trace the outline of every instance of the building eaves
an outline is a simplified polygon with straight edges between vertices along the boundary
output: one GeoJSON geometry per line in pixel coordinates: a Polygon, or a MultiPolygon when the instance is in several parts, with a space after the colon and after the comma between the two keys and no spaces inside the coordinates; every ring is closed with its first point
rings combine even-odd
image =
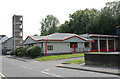
{"type": "Polygon", "coordinates": [[[13,38],[14,37],[11,37],[2,42],[3,43],[4,43],[13,38]]]}
{"type": "Polygon", "coordinates": [[[100,37],[119,37],[116,35],[110,35],[98,34],[89,34],[89,37],[93,36],[100,37]]]}

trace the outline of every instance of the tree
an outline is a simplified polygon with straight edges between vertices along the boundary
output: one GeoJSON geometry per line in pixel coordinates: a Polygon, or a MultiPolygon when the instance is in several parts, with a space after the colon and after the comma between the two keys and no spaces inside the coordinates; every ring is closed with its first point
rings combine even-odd
{"type": "Polygon", "coordinates": [[[38,34],[34,34],[34,36],[38,36],[38,34]]]}
{"type": "Polygon", "coordinates": [[[105,7],[101,9],[101,12],[99,13],[98,22],[99,20],[98,26],[99,24],[98,29],[99,27],[99,33],[106,34],[116,34],[115,31],[116,31],[115,27],[119,25],[120,25],[120,1],[115,1],[113,2],[107,2],[105,7]]]}
{"type": "Polygon", "coordinates": [[[81,34],[94,32],[96,31],[92,29],[96,26],[94,26],[95,24],[96,18],[98,14],[98,11],[96,9],[92,9],[88,10],[90,9],[86,9],[84,10],[79,10],[74,13],[71,15],[70,16],[70,23],[72,24],[70,24],[72,28],[74,31],[74,33],[79,34],[81,34]]]}
{"type": "Polygon", "coordinates": [[[71,32],[71,28],[69,26],[69,22],[67,21],[66,20],[64,24],[60,24],[62,25],[58,28],[58,32],[61,33],[70,33],[71,32]]]}
{"type": "Polygon", "coordinates": [[[95,31],[92,29],[95,25],[95,22],[98,15],[98,11],[96,9],[92,9],[88,10],[90,9],[86,9],[84,10],[78,10],[74,13],[69,15],[70,19],[69,23],[68,21],[67,21],[59,27],[59,31],[60,30],[59,32],[64,32],[75,33],[77,34],[90,33],[95,31]]]}
{"type": "Polygon", "coordinates": [[[112,2],[107,2],[104,8],[103,8],[99,11],[95,9],[88,9],[82,10],[78,10],[72,14],[69,15],[69,19],[70,17],[69,21],[67,21],[59,27],[59,32],[66,32],[78,34],[90,33],[101,34],[116,34],[116,32],[114,31],[116,31],[115,27],[120,25],[120,1],[116,1],[112,2]]]}
{"type": "Polygon", "coordinates": [[[45,36],[56,32],[59,30],[57,30],[59,25],[59,21],[55,16],[51,15],[47,15],[44,20],[43,18],[41,23],[40,21],[41,25],[41,36],[45,36]]]}

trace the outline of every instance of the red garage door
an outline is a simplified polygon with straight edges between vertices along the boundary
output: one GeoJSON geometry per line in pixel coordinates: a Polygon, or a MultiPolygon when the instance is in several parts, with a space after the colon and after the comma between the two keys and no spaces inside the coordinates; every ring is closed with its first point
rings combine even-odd
{"type": "Polygon", "coordinates": [[[91,49],[91,52],[98,52],[98,40],[96,40],[92,43],[91,47],[92,45],[91,49]]]}
{"type": "Polygon", "coordinates": [[[109,51],[114,51],[114,40],[108,40],[108,43],[109,51]]]}
{"type": "Polygon", "coordinates": [[[107,45],[105,44],[107,44],[106,41],[107,40],[100,40],[100,52],[108,51],[107,50],[107,45]]]}

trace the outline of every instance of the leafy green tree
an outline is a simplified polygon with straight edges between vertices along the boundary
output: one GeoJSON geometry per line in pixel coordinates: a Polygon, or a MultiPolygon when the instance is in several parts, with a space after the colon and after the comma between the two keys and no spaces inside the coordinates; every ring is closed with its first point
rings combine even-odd
{"type": "Polygon", "coordinates": [[[119,25],[120,25],[120,1],[115,1],[113,2],[107,2],[105,7],[101,9],[101,12],[99,14],[98,21],[99,21],[98,25],[99,33],[106,34],[116,34],[116,30],[115,27],[119,25]]]}
{"type": "Polygon", "coordinates": [[[34,34],[34,36],[40,36],[38,34],[34,34]]]}
{"type": "Polygon", "coordinates": [[[40,21],[41,25],[41,36],[47,36],[45,35],[51,34],[57,32],[57,30],[59,25],[59,21],[55,16],[51,15],[47,15],[44,19],[43,18],[41,23],[40,21]]]}
{"type": "Polygon", "coordinates": [[[70,16],[72,19],[70,20],[71,22],[71,26],[73,27],[74,31],[74,33],[78,34],[89,33],[92,31],[90,30],[93,30],[92,33],[94,30],[91,28],[95,27],[93,25],[95,24],[94,20],[95,21],[98,14],[98,11],[96,9],[92,9],[88,10],[90,9],[84,9],[86,10],[81,10],[77,11],[70,16]]]}
{"type": "Polygon", "coordinates": [[[60,24],[62,25],[58,28],[58,32],[61,33],[70,33],[71,32],[71,28],[70,28],[68,20],[67,22],[66,20],[64,24],[60,24]]]}
{"type": "Polygon", "coordinates": [[[88,9],[82,10],[78,10],[72,14],[69,15],[70,19],[71,20],[67,21],[59,27],[59,31],[57,32],[66,32],[80,34],[88,33],[103,34],[113,34],[117,33],[114,31],[116,31],[115,27],[120,25],[120,1],[115,1],[111,2],[107,2],[104,8],[103,8],[99,11],[95,9],[88,9]]]}
{"type": "Polygon", "coordinates": [[[98,11],[96,9],[92,9],[88,10],[90,9],[86,9],[84,10],[79,10],[72,14],[70,14],[70,21],[69,22],[67,21],[59,27],[59,32],[66,32],[79,34],[88,33],[94,32],[94,29],[91,28],[95,28],[94,27],[96,23],[94,22],[97,21],[96,19],[98,15],[98,11]]]}

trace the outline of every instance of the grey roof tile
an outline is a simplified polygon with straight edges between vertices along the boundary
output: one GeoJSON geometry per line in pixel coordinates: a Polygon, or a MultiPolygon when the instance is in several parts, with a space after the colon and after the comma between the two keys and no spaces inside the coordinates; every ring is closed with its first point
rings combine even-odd
{"type": "Polygon", "coordinates": [[[55,33],[50,35],[44,36],[31,36],[33,39],[38,40],[46,39],[47,40],[51,39],[54,40],[63,40],[70,37],[75,36],[77,36],[83,39],[88,40],[93,40],[88,38],[82,37],[76,34],[66,33],[55,33]]]}

